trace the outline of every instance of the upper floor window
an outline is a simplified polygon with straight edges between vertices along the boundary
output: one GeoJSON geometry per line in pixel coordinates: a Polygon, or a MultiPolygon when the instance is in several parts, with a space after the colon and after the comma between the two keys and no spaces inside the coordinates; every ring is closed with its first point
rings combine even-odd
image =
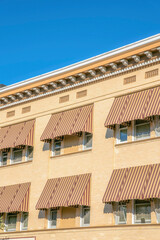
{"type": "Polygon", "coordinates": [[[57,210],[55,209],[51,209],[49,212],[49,217],[48,228],[56,228],[57,222],[57,210]]]}
{"type": "Polygon", "coordinates": [[[121,126],[120,124],[119,135],[119,140],[120,144],[122,142],[127,142],[127,127],[121,126]]]}
{"type": "Polygon", "coordinates": [[[83,138],[84,144],[84,149],[91,149],[92,147],[92,134],[87,132],[85,132],[83,136],[84,136],[84,140],[83,138]]]}
{"type": "Polygon", "coordinates": [[[62,142],[62,140],[55,139],[54,141],[53,139],[53,156],[56,156],[61,154],[62,142]]]}
{"type": "Polygon", "coordinates": [[[12,163],[22,162],[20,161],[22,161],[23,149],[21,148],[13,148],[12,151],[12,163]]]}
{"type": "Polygon", "coordinates": [[[147,223],[151,223],[151,205],[150,201],[135,200],[135,203],[134,207],[135,209],[134,214],[135,218],[134,219],[134,223],[143,224],[147,223]]]}
{"type": "Polygon", "coordinates": [[[33,147],[31,146],[27,146],[27,151],[26,149],[27,156],[27,160],[33,160],[33,147]]]}
{"type": "Polygon", "coordinates": [[[125,203],[119,203],[118,208],[115,214],[115,222],[117,225],[120,224],[126,224],[127,216],[127,208],[125,203]]]}
{"type": "Polygon", "coordinates": [[[21,224],[21,230],[24,231],[22,230],[27,230],[28,228],[28,212],[24,212],[22,213],[21,224]]]}
{"type": "Polygon", "coordinates": [[[160,199],[156,199],[155,208],[156,215],[157,219],[157,223],[160,223],[160,199]]]}
{"type": "Polygon", "coordinates": [[[135,125],[135,139],[138,140],[148,138],[150,137],[150,122],[143,120],[136,120],[135,125]]]}
{"type": "Polygon", "coordinates": [[[0,160],[1,166],[3,166],[7,165],[8,152],[2,151],[1,154],[1,159],[0,160]]]}
{"type": "Polygon", "coordinates": [[[8,213],[7,216],[7,230],[10,231],[16,231],[16,226],[17,218],[17,214],[15,213],[8,213]]]}
{"type": "Polygon", "coordinates": [[[90,224],[90,207],[86,206],[83,206],[82,209],[81,224],[82,228],[84,226],[89,226],[90,224]]]}

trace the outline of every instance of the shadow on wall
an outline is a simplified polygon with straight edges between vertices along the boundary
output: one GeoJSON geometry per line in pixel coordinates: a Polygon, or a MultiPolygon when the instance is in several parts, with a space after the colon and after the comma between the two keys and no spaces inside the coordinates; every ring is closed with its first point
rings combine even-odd
{"type": "Polygon", "coordinates": [[[38,218],[40,219],[45,218],[45,210],[39,210],[38,218]]]}
{"type": "Polygon", "coordinates": [[[43,151],[48,151],[50,149],[49,144],[50,143],[44,142],[43,147],[43,151]]]}
{"type": "Polygon", "coordinates": [[[113,212],[112,208],[112,204],[105,203],[103,213],[109,214],[113,212]]]}
{"type": "Polygon", "coordinates": [[[106,139],[113,138],[114,134],[114,131],[111,129],[107,128],[105,136],[106,139]]]}

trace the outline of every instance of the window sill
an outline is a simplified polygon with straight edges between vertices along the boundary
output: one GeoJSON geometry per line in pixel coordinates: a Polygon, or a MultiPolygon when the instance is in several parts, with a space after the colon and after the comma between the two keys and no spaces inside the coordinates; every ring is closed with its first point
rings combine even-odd
{"type": "Polygon", "coordinates": [[[4,165],[0,166],[0,168],[10,167],[13,166],[11,167],[24,164],[30,163],[34,160],[27,160],[29,161],[24,161],[15,163],[7,164],[9,165],[4,165]]]}
{"type": "Polygon", "coordinates": [[[88,152],[92,151],[92,148],[88,149],[78,151],[71,153],[66,153],[59,155],[49,157],[51,158],[56,158],[65,156],[70,155],[82,153],[88,152]]]}
{"type": "Polygon", "coordinates": [[[115,146],[118,147],[118,146],[122,146],[130,144],[134,144],[141,143],[145,142],[152,141],[160,140],[160,136],[156,137],[154,137],[146,138],[138,140],[132,141],[121,143],[116,143],[115,146]]]}

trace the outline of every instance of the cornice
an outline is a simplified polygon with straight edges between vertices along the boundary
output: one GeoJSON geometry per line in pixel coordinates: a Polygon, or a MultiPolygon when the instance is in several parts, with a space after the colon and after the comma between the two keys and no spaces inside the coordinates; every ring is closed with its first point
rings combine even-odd
{"type": "MultiPolygon", "coordinates": [[[[82,86],[99,81],[101,81],[111,77],[117,76],[117,75],[126,73],[130,71],[136,70],[140,68],[145,67],[150,65],[155,64],[160,62],[160,57],[158,57],[147,61],[136,64],[135,65],[126,67],[116,71],[104,74],[100,76],[96,77],[90,79],[75,83],[71,85],[65,86],[65,84],[62,88],[56,89],[55,89],[52,91],[46,92],[42,94],[34,96],[28,95],[28,98],[24,99],[14,102],[11,103],[5,102],[5,105],[0,106],[0,110],[17,105],[45,97],[60,93],[64,91],[71,90],[78,87],[82,86]]],[[[29,89],[28,91],[30,91],[29,89]]],[[[20,92],[19,94],[21,94],[20,92]]]]}

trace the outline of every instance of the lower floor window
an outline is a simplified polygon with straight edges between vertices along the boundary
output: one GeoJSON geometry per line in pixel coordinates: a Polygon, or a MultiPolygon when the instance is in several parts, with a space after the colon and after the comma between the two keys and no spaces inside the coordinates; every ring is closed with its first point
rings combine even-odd
{"type": "Polygon", "coordinates": [[[135,217],[134,222],[137,223],[143,224],[146,223],[151,223],[151,205],[150,201],[148,201],[136,200],[135,203],[135,217]]]}
{"type": "Polygon", "coordinates": [[[90,224],[90,207],[86,206],[83,206],[82,209],[82,221],[81,226],[89,226],[90,224]]]}
{"type": "Polygon", "coordinates": [[[119,203],[117,210],[115,213],[115,220],[116,224],[126,224],[127,218],[127,208],[125,203],[119,203]]]}
{"type": "Polygon", "coordinates": [[[53,209],[53,211],[51,208],[49,215],[49,223],[48,227],[51,228],[56,228],[57,222],[57,210],[53,209]]]}
{"type": "Polygon", "coordinates": [[[27,230],[28,228],[28,214],[29,213],[25,212],[23,214],[22,212],[22,217],[21,226],[21,230],[27,230]]]}
{"type": "Polygon", "coordinates": [[[17,218],[17,214],[13,213],[9,213],[8,215],[7,213],[7,230],[10,231],[16,231],[16,226],[17,218]]]}

